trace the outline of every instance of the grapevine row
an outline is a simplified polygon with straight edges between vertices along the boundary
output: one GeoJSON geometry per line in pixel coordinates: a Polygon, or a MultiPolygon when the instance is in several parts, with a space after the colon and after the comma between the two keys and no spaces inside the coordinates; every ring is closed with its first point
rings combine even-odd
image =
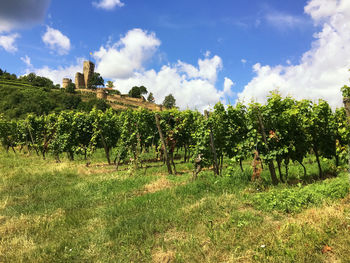
{"type": "MultiPolygon", "coordinates": [[[[230,105],[226,107],[220,103],[216,104],[213,111],[205,116],[196,111],[189,110],[181,111],[175,109],[159,112],[161,130],[164,134],[166,147],[171,157],[175,149],[183,148],[185,153],[184,161],[192,160],[197,166],[199,161],[201,167],[212,167],[216,175],[221,174],[225,157],[237,162],[243,170],[242,162],[252,157],[253,152],[257,151],[264,162],[269,165],[274,161],[277,165],[279,179],[271,172],[272,182],[285,181],[288,175],[288,165],[292,162],[297,162],[302,166],[306,175],[306,171],[303,161],[307,154],[311,152],[315,155],[319,170],[319,176],[323,174],[320,158],[334,159],[337,166],[346,159],[347,147],[349,143],[349,128],[344,108],[337,109],[333,112],[326,101],[321,100],[317,103],[307,100],[296,100],[291,97],[283,97],[277,93],[271,93],[266,104],[251,103],[248,107],[239,103],[234,106],[230,105]]],[[[117,164],[123,159],[132,158],[136,163],[141,153],[153,148],[161,155],[163,151],[155,119],[155,113],[145,109],[127,110],[118,114],[110,109],[104,112],[95,109],[88,113],[82,112],[64,112],[42,116],[28,115],[26,119],[17,121],[0,118],[0,141],[6,151],[12,150],[16,152],[25,148],[36,153],[44,158],[49,153],[53,154],[58,162],[63,153],[67,155],[72,161],[76,155],[82,155],[88,161],[97,148],[103,148],[109,165],[113,162],[117,164]]]]}

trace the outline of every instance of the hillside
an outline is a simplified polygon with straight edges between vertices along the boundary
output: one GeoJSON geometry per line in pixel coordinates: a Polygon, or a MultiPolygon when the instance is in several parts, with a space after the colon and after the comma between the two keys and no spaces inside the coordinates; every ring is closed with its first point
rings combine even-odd
{"type": "Polygon", "coordinates": [[[111,107],[116,110],[132,108],[144,107],[150,109],[157,107],[157,105],[149,102],[143,102],[139,99],[121,97],[117,95],[107,96],[106,100],[96,98],[96,92],[88,90],[82,90],[78,91],[74,94],[67,93],[64,89],[33,86],[20,80],[8,80],[0,79],[0,111],[5,117],[18,119],[26,116],[27,114],[32,113],[39,115],[47,114],[53,112],[59,112],[63,110],[74,110],[89,111],[95,107],[98,109],[105,110],[111,107]]]}

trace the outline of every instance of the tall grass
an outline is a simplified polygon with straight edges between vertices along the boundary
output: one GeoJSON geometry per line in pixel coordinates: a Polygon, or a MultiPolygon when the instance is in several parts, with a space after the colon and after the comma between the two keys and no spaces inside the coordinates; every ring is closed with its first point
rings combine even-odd
{"type": "MultiPolygon", "coordinates": [[[[142,168],[129,172],[126,168],[116,172],[114,166],[100,166],[104,156],[96,155],[89,168],[81,158],[71,163],[66,160],[58,164],[50,157],[45,162],[38,157],[0,153],[0,262],[276,262],[325,262],[335,260],[349,263],[350,235],[350,210],[349,185],[345,174],[325,181],[307,185],[282,185],[272,188],[268,183],[268,175],[263,173],[261,182],[251,183],[248,161],[242,174],[238,168],[225,172],[223,177],[214,177],[211,170],[203,171],[197,180],[192,181],[191,164],[177,162],[178,175],[166,176],[166,168],[158,163],[149,163],[142,168]],[[291,211],[285,209],[286,200],[303,203],[299,208],[291,211]],[[325,245],[330,246],[332,251],[322,254],[325,245]]],[[[313,169],[311,163],[308,168],[313,169]]]]}

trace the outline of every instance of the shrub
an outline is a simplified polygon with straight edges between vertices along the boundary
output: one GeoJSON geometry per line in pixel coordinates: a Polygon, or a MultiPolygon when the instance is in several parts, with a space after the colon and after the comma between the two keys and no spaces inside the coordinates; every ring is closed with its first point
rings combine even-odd
{"type": "Polygon", "coordinates": [[[303,209],[315,205],[319,205],[326,201],[343,198],[349,193],[349,183],[345,176],[342,176],[334,179],[328,179],[324,181],[304,186],[299,185],[294,187],[284,188],[276,187],[267,192],[261,193],[257,193],[252,199],[254,205],[259,209],[267,211],[271,211],[275,210],[288,213],[299,212],[303,209]]]}

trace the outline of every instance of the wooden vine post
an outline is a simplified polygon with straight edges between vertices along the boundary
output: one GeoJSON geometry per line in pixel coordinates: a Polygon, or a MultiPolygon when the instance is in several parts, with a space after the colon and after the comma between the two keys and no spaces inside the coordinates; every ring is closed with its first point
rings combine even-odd
{"type": "MultiPolygon", "coordinates": [[[[260,112],[258,108],[257,109],[258,121],[262,137],[265,144],[266,149],[269,151],[269,148],[267,142],[266,136],[265,129],[260,112]]],[[[268,164],[270,173],[271,174],[272,182],[275,185],[277,185],[279,181],[276,175],[275,167],[274,166],[273,160],[269,160],[268,164]]]]}
{"type": "Polygon", "coordinates": [[[29,127],[29,123],[27,123],[27,127],[31,140],[33,147],[35,150],[38,157],[39,155],[37,148],[36,149],[33,137],[31,130],[31,127],[29,127]]]}
{"type": "Polygon", "coordinates": [[[159,118],[159,114],[155,114],[155,116],[156,124],[161,141],[163,147],[164,153],[164,155],[169,174],[173,174],[171,166],[169,160],[167,149],[163,134],[161,128],[159,118]]]}
{"type": "MultiPolygon", "coordinates": [[[[213,131],[212,133],[212,128],[210,125],[210,144],[213,155],[213,159],[214,173],[215,176],[219,175],[219,168],[217,158],[217,154],[214,142],[213,131]]],[[[205,116],[208,121],[209,118],[209,113],[206,109],[205,111],[205,116]]]]}

